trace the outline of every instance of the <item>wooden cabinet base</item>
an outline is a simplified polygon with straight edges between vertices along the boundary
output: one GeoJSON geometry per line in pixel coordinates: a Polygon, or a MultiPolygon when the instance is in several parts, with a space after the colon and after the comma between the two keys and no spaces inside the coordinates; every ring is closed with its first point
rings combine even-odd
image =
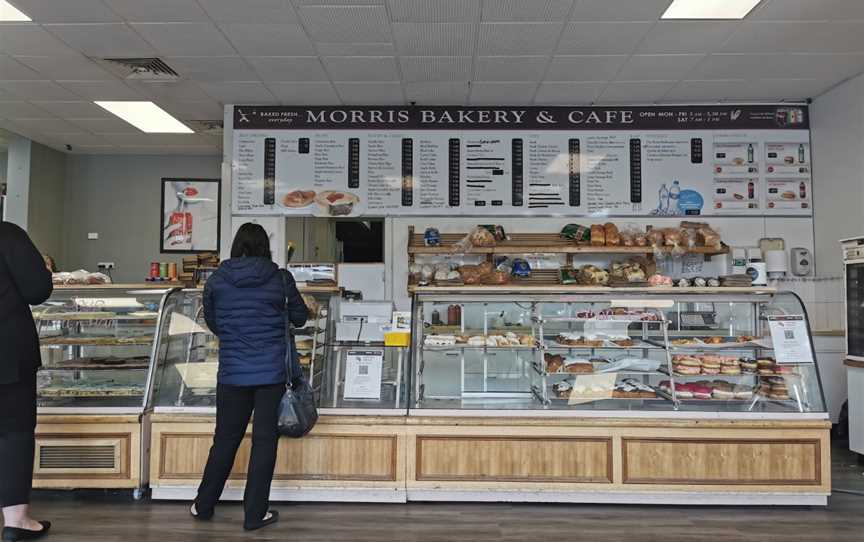
{"type": "Polygon", "coordinates": [[[39,415],[36,433],[33,487],[39,489],[136,489],[147,483],[147,476],[142,470],[142,442],[150,442],[142,432],[146,425],[140,422],[138,416],[70,415],[39,415]]]}
{"type": "MultiPolygon", "coordinates": [[[[830,492],[830,458],[829,423],[822,421],[742,421],[669,419],[475,418],[324,416],[310,436],[299,440],[281,440],[273,489],[273,500],[353,500],[375,502],[403,502],[407,500],[438,500],[692,504],[765,504],[824,505],[830,492]]],[[[155,498],[177,499],[190,498],[201,476],[213,433],[213,419],[205,416],[156,416],[152,424],[151,485],[155,498]]],[[[248,438],[241,446],[225,498],[241,498],[249,446],[248,438]]]]}

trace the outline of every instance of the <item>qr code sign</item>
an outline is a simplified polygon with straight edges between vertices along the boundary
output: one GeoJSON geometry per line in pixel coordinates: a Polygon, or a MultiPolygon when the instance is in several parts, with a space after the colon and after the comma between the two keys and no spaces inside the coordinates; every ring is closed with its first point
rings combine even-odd
{"type": "Polygon", "coordinates": [[[794,332],[791,330],[784,330],[784,335],[786,340],[794,340],[795,338],[794,332]]]}
{"type": "Polygon", "coordinates": [[[369,366],[367,365],[360,365],[358,369],[359,369],[359,375],[361,375],[365,376],[369,374],[369,366]]]}

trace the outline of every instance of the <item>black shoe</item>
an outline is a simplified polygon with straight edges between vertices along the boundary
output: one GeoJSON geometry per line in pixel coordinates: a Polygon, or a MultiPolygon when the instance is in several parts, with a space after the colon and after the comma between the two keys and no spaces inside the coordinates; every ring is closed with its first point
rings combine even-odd
{"type": "Polygon", "coordinates": [[[198,508],[197,502],[193,502],[193,504],[190,508],[190,514],[194,519],[202,521],[208,521],[212,519],[214,512],[212,509],[207,512],[201,512],[198,508]]]}
{"type": "Polygon", "coordinates": [[[51,527],[51,523],[47,521],[39,521],[43,528],[38,531],[9,527],[4,527],[2,533],[2,542],[13,542],[25,540],[33,540],[41,538],[47,534],[51,527]]]}
{"type": "Polygon", "coordinates": [[[249,531],[257,530],[272,524],[278,522],[279,516],[279,512],[275,510],[270,510],[264,517],[267,518],[255,523],[244,523],[244,530],[249,531]]]}

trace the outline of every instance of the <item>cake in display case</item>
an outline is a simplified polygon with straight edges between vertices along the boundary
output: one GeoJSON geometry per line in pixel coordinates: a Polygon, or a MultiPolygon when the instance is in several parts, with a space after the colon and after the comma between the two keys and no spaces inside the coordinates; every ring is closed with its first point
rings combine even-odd
{"type": "Polygon", "coordinates": [[[727,293],[720,289],[691,290],[587,291],[578,294],[508,293],[459,293],[457,288],[451,293],[418,293],[414,305],[414,375],[412,408],[454,410],[527,410],[782,413],[822,413],[825,407],[804,307],[794,294],[753,289],[748,293],[727,293]],[[778,324],[787,317],[801,325],[783,333],[805,334],[792,343],[803,349],[800,357],[790,359],[786,346],[779,357],[774,352],[778,324]]]}

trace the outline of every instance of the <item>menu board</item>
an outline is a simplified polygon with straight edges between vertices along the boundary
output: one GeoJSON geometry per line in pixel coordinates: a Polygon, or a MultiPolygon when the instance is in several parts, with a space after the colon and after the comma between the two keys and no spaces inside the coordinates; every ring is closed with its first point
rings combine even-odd
{"type": "Polygon", "coordinates": [[[806,106],[720,106],[632,107],[316,107],[234,106],[232,204],[234,214],[331,216],[470,215],[751,216],[812,215],[812,185],[808,111],[806,106]]]}

